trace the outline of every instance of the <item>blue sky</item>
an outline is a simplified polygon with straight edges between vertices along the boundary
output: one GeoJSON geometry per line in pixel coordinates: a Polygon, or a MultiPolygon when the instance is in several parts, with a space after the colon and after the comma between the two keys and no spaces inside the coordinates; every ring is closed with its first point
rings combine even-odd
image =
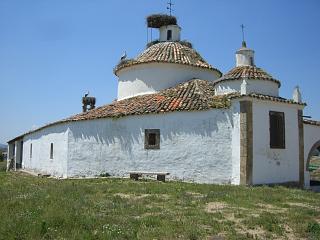
{"type": "MultiPolygon", "coordinates": [[[[110,102],[116,98],[117,88],[117,79],[112,71],[123,52],[127,51],[128,57],[134,57],[144,49],[147,37],[146,32],[145,17],[153,13],[166,12],[166,0],[4,0],[0,0],[0,100],[2,107],[0,122],[0,144],[28,130],[81,112],[81,97],[87,89],[97,98],[97,105],[102,105],[110,102]]],[[[264,69],[282,82],[281,95],[290,98],[295,85],[300,85],[304,100],[309,104],[304,113],[320,120],[319,104],[320,100],[319,88],[320,76],[320,1],[315,0],[174,0],[174,12],[182,29],[182,38],[189,40],[208,62],[225,73],[235,65],[234,54],[241,44],[241,23],[245,25],[247,45],[255,50],[256,65],[264,69]]]]}

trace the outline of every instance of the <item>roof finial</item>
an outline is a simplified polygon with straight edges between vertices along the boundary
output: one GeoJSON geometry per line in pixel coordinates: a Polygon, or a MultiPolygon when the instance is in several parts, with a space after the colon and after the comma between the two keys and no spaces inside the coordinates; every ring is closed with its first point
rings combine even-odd
{"type": "Polygon", "coordinates": [[[172,6],[174,5],[171,0],[167,3],[167,8],[169,11],[170,17],[172,14],[172,10],[173,12],[172,6]]]}
{"type": "Polygon", "coordinates": [[[244,30],[245,26],[243,24],[239,25],[241,26],[242,32],[242,47],[246,48],[246,44],[245,39],[244,30]]]}

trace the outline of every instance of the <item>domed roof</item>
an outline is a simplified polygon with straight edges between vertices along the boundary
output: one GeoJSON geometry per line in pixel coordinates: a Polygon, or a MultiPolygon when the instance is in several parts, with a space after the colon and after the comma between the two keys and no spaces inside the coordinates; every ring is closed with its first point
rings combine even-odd
{"type": "Polygon", "coordinates": [[[216,83],[223,81],[236,80],[248,79],[253,80],[251,79],[264,80],[276,82],[279,86],[279,88],[281,84],[280,81],[274,78],[269,74],[262,69],[255,66],[251,66],[250,65],[246,66],[238,66],[232,69],[228,72],[218,79],[216,83]]]}
{"type": "Polygon", "coordinates": [[[119,63],[114,70],[114,74],[115,72],[116,76],[118,71],[124,68],[135,65],[155,62],[164,63],[170,63],[188,65],[196,67],[204,68],[216,71],[221,75],[222,75],[220,71],[209,64],[202,58],[200,54],[193,49],[179,42],[160,42],[149,47],[135,59],[124,60],[119,63]]]}

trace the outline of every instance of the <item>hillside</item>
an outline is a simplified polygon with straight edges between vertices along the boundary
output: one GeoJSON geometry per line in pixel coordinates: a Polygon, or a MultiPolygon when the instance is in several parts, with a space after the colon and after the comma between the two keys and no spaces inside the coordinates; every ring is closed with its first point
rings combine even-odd
{"type": "Polygon", "coordinates": [[[210,185],[175,182],[162,183],[154,181],[134,181],[127,179],[62,180],[49,179],[34,177],[20,173],[10,173],[0,172],[0,233],[1,239],[319,239],[320,233],[320,209],[319,194],[307,191],[282,187],[254,187],[210,185]]]}

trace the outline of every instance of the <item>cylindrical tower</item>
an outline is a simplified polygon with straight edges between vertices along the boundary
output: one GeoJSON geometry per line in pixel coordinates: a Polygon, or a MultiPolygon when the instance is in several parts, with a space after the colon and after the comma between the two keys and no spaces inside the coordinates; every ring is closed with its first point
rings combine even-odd
{"type": "Polygon", "coordinates": [[[134,59],[123,59],[115,68],[114,72],[118,77],[118,101],[127,98],[139,95],[154,93],[164,89],[172,87],[180,83],[196,78],[213,81],[222,76],[221,72],[206,62],[197,51],[194,50],[189,42],[179,40],[180,36],[181,28],[178,26],[174,17],[165,15],[151,15],[148,19],[148,26],[159,29],[159,39],[153,42],[148,44],[147,49],[134,59]]]}

